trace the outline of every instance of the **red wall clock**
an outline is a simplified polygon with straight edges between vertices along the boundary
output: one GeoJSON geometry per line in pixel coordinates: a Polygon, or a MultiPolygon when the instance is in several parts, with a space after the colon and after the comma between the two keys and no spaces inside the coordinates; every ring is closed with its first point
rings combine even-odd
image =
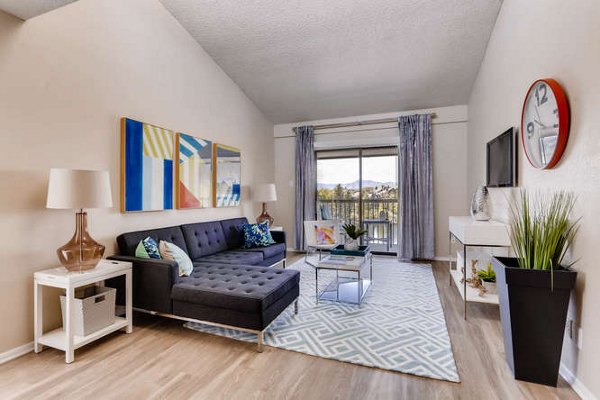
{"type": "Polygon", "coordinates": [[[536,80],[529,88],[523,106],[521,124],[521,137],[524,150],[531,165],[539,169],[551,169],[559,162],[566,147],[569,131],[570,116],[568,102],[563,89],[557,81],[550,78],[536,80]]]}

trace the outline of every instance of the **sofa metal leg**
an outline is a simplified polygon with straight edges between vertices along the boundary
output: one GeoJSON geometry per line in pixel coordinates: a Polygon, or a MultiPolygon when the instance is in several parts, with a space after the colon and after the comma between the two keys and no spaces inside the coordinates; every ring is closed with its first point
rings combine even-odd
{"type": "Polygon", "coordinates": [[[286,259],[283,259],[283,269],[286,269],[286,259]]]}
{"type": "Polygon", "coordinates": [[[294,303],[294,313],[297,314],[298,314],[299,308],[299,302],[298,298],[297,298],[294,303]]]}
{"type": "Polygon", "coordinates": [[[257,333],[258,342],[257,340],[257,352],[262,353],[263,351],[263,341],[264,333],[265,332],[261,331],[257,333]]]}

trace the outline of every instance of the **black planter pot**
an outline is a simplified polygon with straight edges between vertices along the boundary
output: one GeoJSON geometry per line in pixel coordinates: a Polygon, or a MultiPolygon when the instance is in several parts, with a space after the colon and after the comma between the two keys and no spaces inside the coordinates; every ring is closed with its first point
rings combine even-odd
{"type": "Polygon", "coordinates": [[[557,386],[558,375],[570,293],[575,285],[577,272],[564,269],[554,271],[553,290],[551,284],[551,271],[520,269],[516,258],[493,257],[492,262],[496,275],[506,359],[516,379],[552,386],[557,386]]]}

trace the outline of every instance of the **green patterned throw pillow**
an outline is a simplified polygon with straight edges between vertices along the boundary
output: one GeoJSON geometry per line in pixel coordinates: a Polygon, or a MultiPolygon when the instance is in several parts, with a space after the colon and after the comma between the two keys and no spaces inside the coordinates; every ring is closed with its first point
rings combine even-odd
{"type": "Polygon", "coordinates": [[[135,256],[141,258],[145,258],[162,259],[159,251],[158,245],[154,239],[150,237],[146,237],[146,238],[139,242],[136,248],[135,252],[135,256]]]}

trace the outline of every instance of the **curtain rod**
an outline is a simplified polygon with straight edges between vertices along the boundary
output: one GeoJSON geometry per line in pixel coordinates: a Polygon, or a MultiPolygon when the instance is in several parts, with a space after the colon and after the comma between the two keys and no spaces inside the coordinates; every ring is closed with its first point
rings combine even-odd
{"type": "MultiPolygon", "coordinates": [[[[316,130],[323,129],[344,128],[346,127],[363,126],[380,124],[389,123],[394,123],[398,121],[398,117],[394,118],[389,118],[373,120],[361,121],[342,123],[315,125],[314,128],[316,130]]],[[[430,113],[432,119],[437,117],[436,113],[430,113]]],[[[298,127],[294,127],[293,129],[294,133],[298,127]]]]}

